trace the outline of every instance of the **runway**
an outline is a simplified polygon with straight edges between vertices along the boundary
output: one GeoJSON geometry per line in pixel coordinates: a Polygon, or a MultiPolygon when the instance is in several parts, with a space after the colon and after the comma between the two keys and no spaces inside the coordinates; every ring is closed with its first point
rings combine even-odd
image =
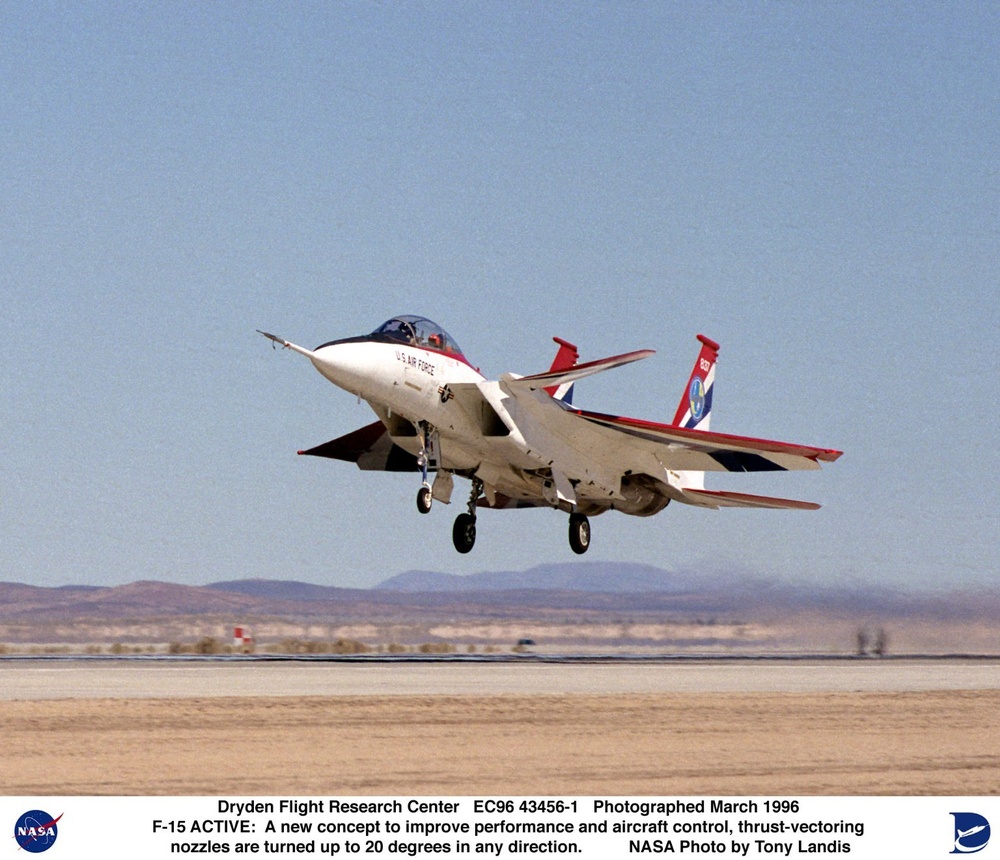
{"type": "Polygon", "coordinates": [[[972,658],[967,659],[815,660],[709,660],[580,662],[520,661],[407,661],[385,662],[332,661],[162,660],[0,660],[0,700],[119,699],[264,698],[298,696],[388,696],[623,695],[725,693],[804,693],[873,692],[884,693],[975,690],[1000,690],[1000,659],[972,658]]]}
{"type": "Polygon", "coordinates": [[[25,767],[23,756],[0,757],[0,781],[8,793],[36,796],[60,794],[356,795],[522,795],[995,794],[1000,786],[1000,661],[987,659],[567,661],[357,661],[30,659],[0,659],[0,732],[11,750],[44,749],[45,767],[25,767]]]}

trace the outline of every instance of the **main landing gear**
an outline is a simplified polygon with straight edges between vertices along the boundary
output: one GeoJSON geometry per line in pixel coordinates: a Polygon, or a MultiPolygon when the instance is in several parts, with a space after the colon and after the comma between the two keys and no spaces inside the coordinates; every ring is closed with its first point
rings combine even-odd
{"type": "MultiPolygon", "coordinates": [[[[459,553],[466,554],[472,550],[476,539],[476,503],[482,490],[482,483],[478,478],[474,478],[472,492],[470,496],[468,512],[460,513],[454,522],[452,535],[455,548],[459,553]]],[[[586,554],[591,542],[591,529],[588,517],[581,513],[572,513],[569,519],[569,541],[571,549],[578,555],[586,554]]]]}
{"type": "Polygon", "coordinates": [[[471,551],[475,543],[476,535],[476,506],[483,489],[483,481],[477,477],[472,477],[472,488],[468,504],[468,511],[458,515],[454,523],[452,535],[455,548],[459,553],[465,554],[471,551]]]}
{"type": "MultiPolygon", "coordinates": [[[[454,547],[459,553],[466,554],[472,550],[476,540],[477,502],[483,491],[484,485],[482,480],[474,475],[466,512],[459,513],[453,524],[452,536],[454,547]]],[[[568,535],[570,546],[574,553],[581,555],[588,551],[591,541],[591,528],[588,517],[584,513],[575,512],[570,514],[568,535]]],[[[433,490],[426,481],[426,473],[424,473],[424,483],[418,491],[416,501],[418,511],[423,514],[429,513],[433,503],[433,490]]]]}
{"type": "Polygon", "coordinates": [[[586,515],[579,513],[572,513],[569,519],[569,542],[572,549],[576,554],[585,554],[589,548],[591,539],[591,530],[589,520],[586,515]]]}

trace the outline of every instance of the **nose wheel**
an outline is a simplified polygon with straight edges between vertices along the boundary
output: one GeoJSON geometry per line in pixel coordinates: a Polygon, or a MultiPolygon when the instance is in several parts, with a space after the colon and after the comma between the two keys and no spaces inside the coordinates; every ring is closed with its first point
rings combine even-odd
{"type": "Polygon", "coordinates": [[[572,549],[576,554],[584,554],[589,549],[591,537],[591,530],[588,517],[583,514],[575,513],[570,515],[569,522],[569,542],[572,549]]]}
{"type": "Polygon", "coordinates": [[[418,511],[422,514],[426,514],[430,512],[433,500],[432,489],[428,481],[428,472],[431,465],[436,471],[438,462],[437,445],[437,433],[429,423],[421,421],[417,427],[421,444],[417,459],[422,475],[422,485],[417,495],[416,502],[418,511]]]}

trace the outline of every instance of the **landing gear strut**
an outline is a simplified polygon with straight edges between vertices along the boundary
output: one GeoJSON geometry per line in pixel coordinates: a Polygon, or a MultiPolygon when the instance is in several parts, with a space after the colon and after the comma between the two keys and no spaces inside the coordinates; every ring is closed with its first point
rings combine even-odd
{"type": "Polygon", "coordinates": [[[430,460],[435,456],[435,449],[431,426],[426,422],[420,422],[419,431],[421,442],[421,448],[419,452],[417,461],[422,473],[422,485],[417,495],[416,502],[418,511],[422,514],[426,514],[430,512],[433,500],[432,489],[428,481],[428,468],[430,460]]]}
{"type": "Polygon", "coordinates": [[[453,528],[453,542],[457,551],[464,554],[469,552],[473,548],[476,537],[476,504],[483,489],[483,481],[474,475],[472,479],[472,488],[468,504],[468,511],[457,516],[453,528]]]}
{"type": "Polygon", "coordinates": [[[586,515],[578,513],[572,513],[569,519],[569,542],[573,551],[578,554],[583,554],[588,550],[591,538],[591,532],[589,520],[586,515]]]}

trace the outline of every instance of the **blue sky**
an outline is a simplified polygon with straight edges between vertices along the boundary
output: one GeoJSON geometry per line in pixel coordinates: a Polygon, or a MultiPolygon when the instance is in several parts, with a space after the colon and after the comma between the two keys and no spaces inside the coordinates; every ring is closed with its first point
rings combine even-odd
{"type": "Polygon", "coordinates": [[[994,4],[742,3],[9,3],[0,6],[0,268],[4,354],[0,366],[0,579],[44,584],[116,584],[152,578],[190,584],[264,576],[361,587],[414,567],[460,573],[570,560],[564,515],[552,511],[484,512],[474,552],[460,557],[450,546],[456,505],[415,513],[416,477],[362,473],[350,465],[296,457],[295,452],[370,422],[370,409],[327,383],[299,355],[272,351],[257,327],[306,345],[369,331],[396,313],[420,313],[440,322],[487,375],[547,369],[557,335],[578,343],[584,360],[637,348],[657,349],[652,359],[578,383],[576,402],[586,408],[669,421],[704,333],[722,343],[712,429],[844,449],[844,458],[818,473],[709,476],[709,487],[820,500],[819,513],[670,508],[651,520],[609,514],[595,519],[590,561],[629,559],[670,568],[747,572],[784,581],[954,587],[995,586],[1000,575],[1000,485],[995,474],[1000,334],[1000,11],[994,4]]]}

